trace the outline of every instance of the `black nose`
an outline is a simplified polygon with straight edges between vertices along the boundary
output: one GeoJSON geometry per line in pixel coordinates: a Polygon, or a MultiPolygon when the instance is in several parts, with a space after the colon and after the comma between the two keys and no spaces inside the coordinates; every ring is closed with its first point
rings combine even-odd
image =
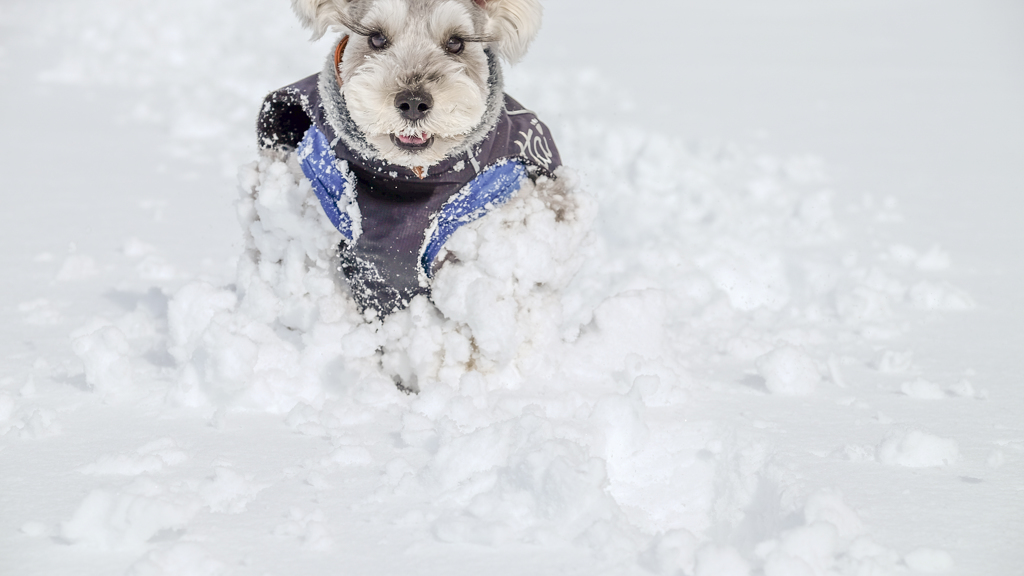
{"type": "Polygon", "coordinates": [[[431,95],[427,93],[418,91],[404,91],[397,95],[395,101],[395,105],[403,117],[413,121],[421,119],[426,116],[432,106],[433,101],[431,95]]]}

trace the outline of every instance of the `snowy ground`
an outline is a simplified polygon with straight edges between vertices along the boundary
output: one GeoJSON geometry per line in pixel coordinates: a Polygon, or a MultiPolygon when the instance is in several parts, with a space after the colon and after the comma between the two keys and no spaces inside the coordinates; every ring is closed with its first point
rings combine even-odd
{"type": "MultiPolygon", "coordinates": [[[[596,574],[1024,574],[1024,360],[1019,326],[1024,322],[1024,236],[1017,227],[1024,181],[1024,11],[1016,2],[641,2],[624,14],[620,2],[548,2],[546,25],[526,62],[509,73],[509,91],[552,125],[566,164],[575,167],[600,208],[579,274],[544,310],[565,310],[565,319],[538,350],[519,349],[507,368],[448,363],[417,397],[396,392],[367,364],[365,343],[392,338],[351,322],[343,306],[284,337],[276,320],[252,320],[234,332],[176,330],[216,308],[236,327],[245,314],[232,307],[244,237],[236,213],[238,167],[254,160],[252,117],[263,93],[319,69],[326,44],[308,45],[283,0],[80,0],[0,5],[0,65],[3,187],[0,352],[0,574],[596,574]],[[200,348],[250,375],[189,389],[200,348]]],[[[424,311],[410,345],[419,351],[434,333],[453,339],[457,328],[424,311]]],[[[465,313],[480,339],[488,324],[465,313]]]]}

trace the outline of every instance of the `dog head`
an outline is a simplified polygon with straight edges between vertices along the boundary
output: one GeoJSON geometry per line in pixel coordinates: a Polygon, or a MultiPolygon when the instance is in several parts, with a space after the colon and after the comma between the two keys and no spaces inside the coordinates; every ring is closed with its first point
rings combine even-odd
{"type": "Polygon", "coordinates": [[[520,60],[540,26],[542,11],[538,0],[292,0],[293,7],[303,24],[312,30],[315,39],[331,28],[344,28],[351,32],[338,72],[347,111],[363,136],[383,160],[408,167],[433,165],[463,144],[468,136],[483,123],[491,88],[487,49],[511,63],[520,60]]]}

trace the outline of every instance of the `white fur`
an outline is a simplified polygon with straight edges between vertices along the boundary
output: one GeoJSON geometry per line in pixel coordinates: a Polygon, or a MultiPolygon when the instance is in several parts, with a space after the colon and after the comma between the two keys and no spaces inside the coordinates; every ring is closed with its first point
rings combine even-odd
{"type": "MultiPolygon", "coordinates": [[[[482,7],[487,17],[487,33],[496,38],[494,46],[499,54],[511,63],[515,63],[525,55],[529,45],[540,29],[543,10],[538,0],[485,0],[482,7]]],[[[292,0],[293,8],[303,25],[312,30],[314,39],[322,37],[330,27],[342,25],[340,18],[356,0],[292,0]]]]}
{"type": "Polygon", "coordinates": [[[379,24],[387,34],[389,38],[394,37],[397,33],[401,32],[409,16],[409,5],[408,0],[376,0],[371,6],[368,12],[361,18],[361,22],[365,24],[374,23],[379,24]]]}
{"type": "Polygon", "coordinates": [[[369,143],[390,163],[407,166],[430,166],[445,158],[481,120],[486,107],[488,67],[482,44],[468,42],[463,53],[457,58],[445,53],[443,46],[452,32],[475,34],[473,17],[468,3],[446,0],[431,4],[428,13],[410,9],[407,0],[376,0],[360,20],[361,25],[382,29],[391,44],[386,50],[378,52],[369,48],[364,38],[354,35],[345,53],[340,71],[343,81],[342,89],[349,112],[369,143]],[[394,105],[395,95],[409,88],[427,91],[433,97],[433,109],[423,120],[414,123],[402,117],[394,105]],[[394,145],[391,134],[413,135],[424,132],[435,138],[433,144],[426,150],[409,151],[394,145]]]}
{"type": "Polygon", "coordinates": [[[303,25],[312,31],[314,40],[322,37],[330,27],[341,25],[341,16],[350,4],[350,0],[292,0],[292,6],[294,11],[303,25]]]}
{"type": "Polygon", "coordinates": [[[293,7],[303,24],[312,30],[314,37],[320,37],[331,27],[342,26],[348,20],[369,29],[382,31],[390,43],[386,49],[378,51],[370,48],[364,35],[352,34],[339,70],[342,81],[341,90],[352,119],[382,159],[397,165],[428,167],[444,159],[480,124],[487,109],[489,67],[484,49],[487,45],[508,62],[521,59],[539,28],[542,11],[538,0],[489,0],[481,4],[470,0],[292,0],[293,7]],[[428,92],[433,97],[433,107],[426,117],[416,122],[404,118],[394,104],[396,95],[410,89],[428,92]],[[429,148],[414,151],[395,146],[391,135],[417,135],[423,133],[433,136],[433,142],[429,148]],[[446,53],[444,46],[451,35],[493,38],[491,43],[467,42],[461,55],[446,53]]]}
{"type": "Polygon", "coordinates": [[[488,16],[487,29],[488,34],[496,38],[494,44],[498,53],[510,63],[515,64],[526,54],[529,45],[539,31],[542,19],[542,8],[538,0],[486,0],[484,9],[488,16]]]}

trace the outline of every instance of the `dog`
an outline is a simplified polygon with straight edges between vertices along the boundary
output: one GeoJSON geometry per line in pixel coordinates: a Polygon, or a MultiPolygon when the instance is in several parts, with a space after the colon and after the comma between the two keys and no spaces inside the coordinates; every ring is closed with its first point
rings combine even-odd
{"type": "Polygon", "coordinates": [[[431,280],[444,261],[444,244],[460,226],[477,220],[512,198],[526,179],[553,178],[562,163],[549,129],[534,114],[504,93],[500,59],[513,64],[523,57],[540,27],[542,10],[537,0],[292,0],[292,8],[316,40],[333,28],[342,32],[322,71],[267,95],[256,123],[260,149],[295,153],[326,215],[343,237],[339,250],[340,269],[360,310],[368,317],[383,318],[406,307],[418,295],[430,296],[431,280]]]}

